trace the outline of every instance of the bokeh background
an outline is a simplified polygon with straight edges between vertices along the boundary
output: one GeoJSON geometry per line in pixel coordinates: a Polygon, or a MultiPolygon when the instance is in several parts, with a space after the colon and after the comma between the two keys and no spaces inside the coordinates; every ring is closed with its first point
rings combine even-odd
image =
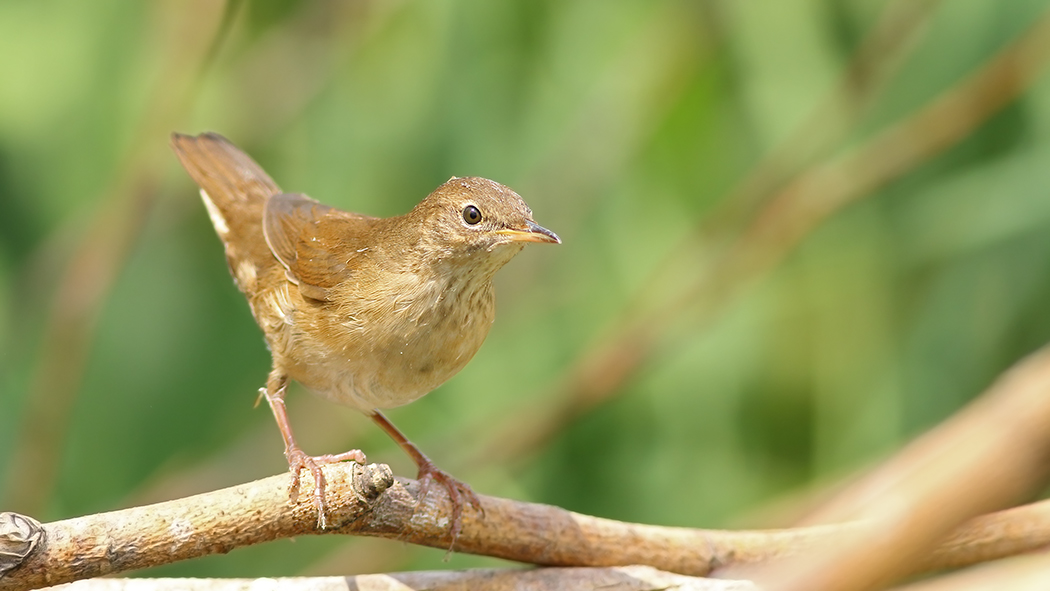
{"type": "MultiPolygon", "coordinates": [[[[789,524],[848,476],[883,458],[978,395],[1002,370],[1050,338],[1050,79],[1040,75],[1050,55],[1046,0],[694,0],[160,1],[2,0],[0,12],[0,508],[53,520],[203,492],[286,471],[280,438],[267,408],[251,408],[270,364],[260,333],[233,282],[200,199],[167,146],[169,132],[220,131],[255,157],[284,188],[369,215],[399,215],[453,174],[487,176],[515,188],[565,244],[527,249],[498,275],[499,315],[487,344],[462,373],[437,391],[389,416],[439,464],[485,493],[547,503],[615,519],[698,527],[769,527],[789,524]]],[[[277,542],[146,572],[174,576],[262,576],[375,572],[500,564],[392,542],[326,537],[277,542]]],[[[409,477],[412,465],[366,418],[293,389],[289,412],[305,450],[319,455],[357,447],[409,477]]]]}

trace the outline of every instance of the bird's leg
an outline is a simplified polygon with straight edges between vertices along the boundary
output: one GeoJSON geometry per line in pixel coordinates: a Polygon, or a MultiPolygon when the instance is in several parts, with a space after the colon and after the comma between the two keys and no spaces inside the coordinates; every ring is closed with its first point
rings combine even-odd
{"type": "Polygon", "coordinates": [[[390,436],[412,459],[418,467],[418,474],[417,478],[420,482],[420,491],[419,500],[424,499],[429,489],[431,482],[436,481],[447,489],[452,505],[450,534],[453,545],[461,530],[461,524],[464,500],[484,515],[484,511],[479,498],[470,486],[440,469],[414,444],[382,414],[376,409],[369,417],[390,436]]]}
{"type": "Polygon", "coordinates": [[[318,527],[325,530],[326,524],[325,477],[319,465],[348,461],[353,461],[363,465],[367,461],[361,450],[352,450],[339,454],[329,454],[318,456],[309,456],[299,447],[295,441],[287,414],[284,398],[288,382],[287,375],[275,368],[270,373],[264,393],[267,401],[273,413],[285,445],[285,454],[292,477],[292,481],[289,490],[289,499],[293,504],[297,501],[300,489],[300,471],[305,468],[309,470],[314,479],[314,503],[318,512],[318,527]]]}

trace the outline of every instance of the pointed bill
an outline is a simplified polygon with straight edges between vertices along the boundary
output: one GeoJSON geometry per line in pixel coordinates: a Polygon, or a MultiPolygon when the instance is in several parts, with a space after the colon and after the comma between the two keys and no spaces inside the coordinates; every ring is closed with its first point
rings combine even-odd
{"type": "Polygon", "coordinates": [[[544,243],[550,243],[557,244],[561,242],[560,238],[553,232],[530,220],[526,222],[526,227],[522,229],[508,228],[495,231],[498,234],[506,236],[513,241],[544,243]]]}

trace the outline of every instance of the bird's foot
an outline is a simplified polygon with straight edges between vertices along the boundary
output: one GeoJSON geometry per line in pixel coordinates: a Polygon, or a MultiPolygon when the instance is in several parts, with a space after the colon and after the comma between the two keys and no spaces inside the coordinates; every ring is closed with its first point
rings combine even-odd
{"type": "Polygon", "coordinates": [[[317,524],[319,529],[325,529],[327,524],[327,508],[325,496],[326,481],[321,466],[327,464],[352,461],[362,465],[366,463],[366,458],[363,452],[359,450],[352,450],[339,454],[329,454],[318,456],[310,456],[297,447],[290,447],[285,452],[292,478],[291,484],[289,488],[289,500],[293,503],[297,502],[300,490],[300,472],[304,469],[309,470],[314,480],[314,487],[313,494],[315,506],[318,512],[318,519],[317,524]]]}
{"type": "Polygon", "coordinates": [[[417,478],[420,483],[419,501],[425,499],[431,485],[434,481],[447,489],[452,506],[449,535],[451,539],[450,552],[462,530],[462,519],[464,503],[468,503],[483,516],[484,512],[480,499],[470,486],[447,473],[428,460],[420,464],[417,478]]]}

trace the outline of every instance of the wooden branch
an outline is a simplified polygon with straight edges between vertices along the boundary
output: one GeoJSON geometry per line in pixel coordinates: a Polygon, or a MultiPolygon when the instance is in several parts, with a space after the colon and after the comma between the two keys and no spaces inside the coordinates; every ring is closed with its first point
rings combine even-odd
{"type": "Polygon", "coordinates": [[[684,576],[642,566],[621,567],[557,567],[534,569],[474,569],[459,571],[423,571],[382,574],[365,574],[352,576],[298,577],[255,579],[125,579],[103,578],[79,582],[69,591],[245,591],[253,589],[280,589],[284,591],[398,591],[418,590],[437,591],[518,591],[525,589],[532,591],[560,591],[566,589],[600,589],[604,591],[760,591],[751,582],[684,576]]]}
{"type": "Polygon", "coordinates": [[[932,579],[894,588],[895,591],[999,591],[1005,589],[1012,591],[1046,591],[1050,578],[1050,555],[1040,554],[1013,558],[932,579]]]}
{"type": "MultiPolygon", "coordinates": [[[[36,547],[19,566],[0,578],[0,591],[19,591],[174,562],[282,538],[311,534],[350,534],[374,536],[448,549],[449,499],[442,488],[434,488],[423,503],[415,504],[416,481],[395,479],[386,465],[340,464],[324,467],[327,478],[330,528],[319,532],[310,498],[311,479],[305,479],[299,503],[290,505],[287,496],[288,474],[164,503],[44,524],[36,547]]],[[[468,508],[455,550],[541,565],[601,567],[643,565],[691,576],[703,576],[722,566],[764,563],[772,559],[804,553],[822,542],[858,528],[857,524],[812,527],[772,531],[731,531],[690,529],[625,523],[573,513],[556,507],[482,496],[485,518],[468,508]]],[[[956,567],[1039,549],[1050,545],[1050,500],[974,519],[951,535],[921,567],[928,570],[956,567]]]]}
{"type": "MultiPolygon", "coordinates": [[[[797,555],[746,575],[771,590],[842,591],[875,589],[921,568],[932,550],[942,543],[945,536],[980,513],[1011,504],[1037,491],[1046,480],[1050,453],[1050,345],[1024,359],[1001,376],[985,394],[943,424],[916,440],[891,460],[858,481],[819,511],[813,520],[818,523],[850,520],[859,525],[797,555]]],[[[999,516],[997,535],[986,521],[984,534],[993,533],[993,539],[1023,543],[1027,524],[999,516]]],[[[971,535],[953,538],[955,544],[976,539],[971,535]]]]}
{"type": "Polygon", "coordinates": [[[765,564],[753,577],[768,588],[801,589],[865,589],[917,570],[956,567],[1043,548],[1050,544],[1050,500],[961,523],[979,511],[1004,504],[1032,490],[1046,475],[1050,438],[1050,346],[1017,364],[994,384],[984,396],[849,489],[823,511],[823,518],[850,522],[774,531],[719,531],[632,524],[578,514],[556,507],[481,496],[484,515],[466,506],[460,538],[451,540],[448,531],[451,503],[444,488],[436,487],[417,504],[418,482],[394,479],[388,466],[346,463],[326,466],[329,529],[319,531],[312,501],[312,479],[305,479],[298,503],[288,503],[288,474],[169,502],[41,525],[6,513],[0,520],[0,591],[18,591],[173,562],[285,537],[327,533],[366,535],[540,565],[604,567],[642,565],[686,575],[703,576],[720,567],[765,564]]]}
{"type": "Polygon", "coordinates": [[[1050,501],[1044,500],[1039,502],[974,518],[943,540],[928,559],[919,566],[919,571],[931,571],[958,568],[1035,551],[1050,549],[1050,501]]]}
{"type": "MultiPolygon", "coordinates": [[[[303,489],[298,503],[290,504],[288,498],[289,475],[284,474],[246,484],[163,503],[92,515],[46,524],[40,540],[21,565],[0,577],[0,591],[24,590],[153,566],[211,554],[226,553],[235,548],[287,537],[315,533],[317,516],[312,504],[312,478],[303,479],[303,489]]],[[[342,527],[371,510],[376,500],[395,481],[388,466],[341,464],[326,470],[329,523],[342,527]]]]}

